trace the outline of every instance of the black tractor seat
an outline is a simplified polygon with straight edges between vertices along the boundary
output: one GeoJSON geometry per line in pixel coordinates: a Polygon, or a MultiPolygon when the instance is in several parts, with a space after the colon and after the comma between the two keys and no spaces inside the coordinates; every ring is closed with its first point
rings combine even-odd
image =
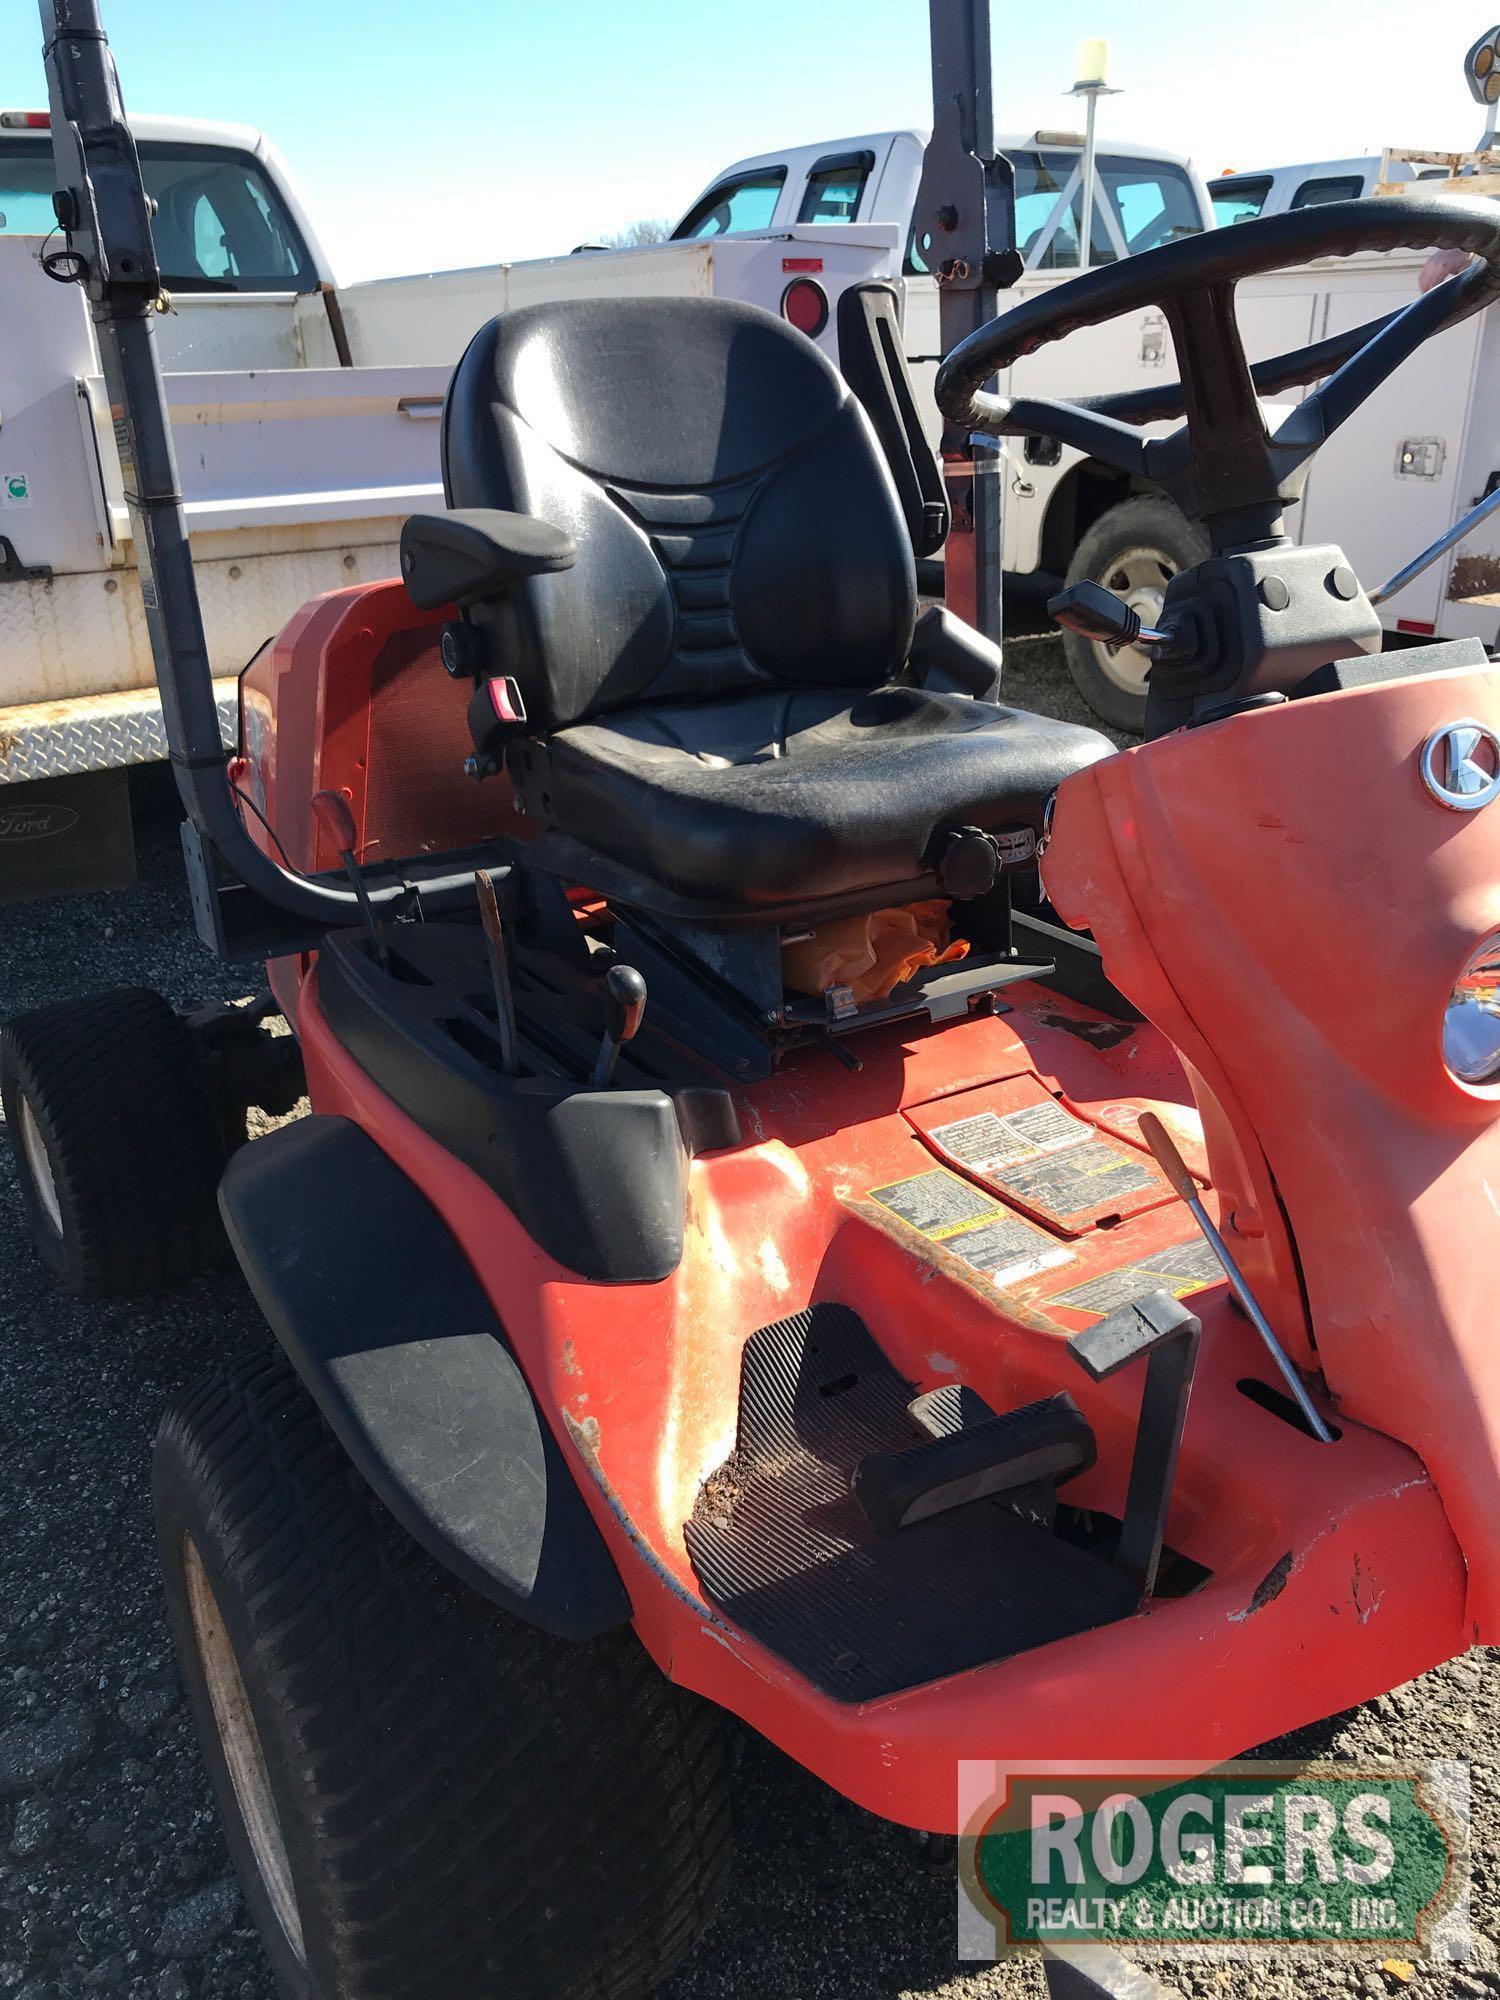
{"type": "Polygon", "coordinates": [[[829,899],[897,900],[930,877],[943,839],[962,828],[1037,833],[1052,788],[1112,749],[1099,733],[1008,709],[996,701],[999,653],[942,613],[912,660],[917,601],[911,534],[870,421],[836,369],[812,343],[766,311],[723,301],[628,299],[560,302],[506,313],[480,330],[457,366],[445,407],[442,446],[449,515],[406,524],[402,571],[418,604],[461,608],[451,647],[478,685],[471,711],[478,771],[506,772],[542,836],[529,851],[538,863],[646,906],[738,908],[758,922],[829,899]]]}
{"type": "Polygon", "coordinates": [[[914,879],[934,856],[945,825],[1035,829],[1051,787],[1099,754],[1093,733],[962,695],[885,685],[852,697],[842,688],[760,692],[710,702],[634,709],[569,728],[511,754],[510,767],[528,812],[567,829],[576,840],[686,899],[775,905],[835,896],[914,879]]]}

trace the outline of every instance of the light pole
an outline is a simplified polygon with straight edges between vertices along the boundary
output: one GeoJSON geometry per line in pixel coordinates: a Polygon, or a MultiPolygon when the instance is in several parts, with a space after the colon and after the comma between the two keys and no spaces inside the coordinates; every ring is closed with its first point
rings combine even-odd
{"type": "Polygon", "coordinates": [[[1079,269],[1090,269],[1093,213],[1096,180],[1095,165],[1095,127],[1097,100],[1104,95],[1119,93],[1109,87],[1107,81],[1109,45],[1104,39],[1090,38],[1077,45],[1077,80],[1068,95],[1085,98],[1086,120],[1082,170],[1079,269]]]}

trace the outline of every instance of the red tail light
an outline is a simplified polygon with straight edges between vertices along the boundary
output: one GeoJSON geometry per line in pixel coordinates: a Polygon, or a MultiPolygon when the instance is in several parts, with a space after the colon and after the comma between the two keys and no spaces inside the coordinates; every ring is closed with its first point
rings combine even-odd
{"type": "Polygon", "coordinates": [[[825,329],[829,319],[829,301],[821,285],[809,278],[799,277],[787,285],[782,294],[780,305],[781,315],[795,328],[809,337],[815,338],[825,329]]]}
{"type": "Polygon", "coordinates": [[[50,130],[50,113],[43,111],[2,111],[0,115],[0,128],[50,130]]]}

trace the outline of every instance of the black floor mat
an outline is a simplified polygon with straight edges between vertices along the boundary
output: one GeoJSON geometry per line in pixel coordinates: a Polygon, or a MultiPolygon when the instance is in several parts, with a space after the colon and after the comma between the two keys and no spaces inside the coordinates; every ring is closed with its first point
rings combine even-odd
{"type": "Polygon", "coordinates": [[[906,1411],[914,1391],[884,1357],[852,1309],[823,1304],[755,1332],[745,1346],[737,1450],[705,1483],[685,1532],[688,1550],[706,1595],[740,1626],[821,1688],[843,1700],[864,1701],[1015,1654],[1130,1614],[1134,1590],[1111,1564],[1022,1521],[999,1501],[982,1502],[914,1524],[889,1539],[878,1535],[849,1491],[852,1469],[871,1450],[898,1450],[927,1438],[906,1411]]]}

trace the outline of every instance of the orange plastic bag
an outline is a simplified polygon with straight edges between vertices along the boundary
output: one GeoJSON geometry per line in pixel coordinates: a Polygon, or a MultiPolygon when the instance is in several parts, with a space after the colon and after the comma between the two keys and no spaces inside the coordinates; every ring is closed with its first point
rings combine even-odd
{"type": "Polygon", "coordinates": [[[820,926],[811,936],[782,947],[783,980],[786,988],[819,998],[831,987],[847,987],[858,1004],[888,997],[895,987],[926,967],[959,960],[969,955],[967,940],[951,940],[947,900],[931,900],[842,919],[820,926]]]}

